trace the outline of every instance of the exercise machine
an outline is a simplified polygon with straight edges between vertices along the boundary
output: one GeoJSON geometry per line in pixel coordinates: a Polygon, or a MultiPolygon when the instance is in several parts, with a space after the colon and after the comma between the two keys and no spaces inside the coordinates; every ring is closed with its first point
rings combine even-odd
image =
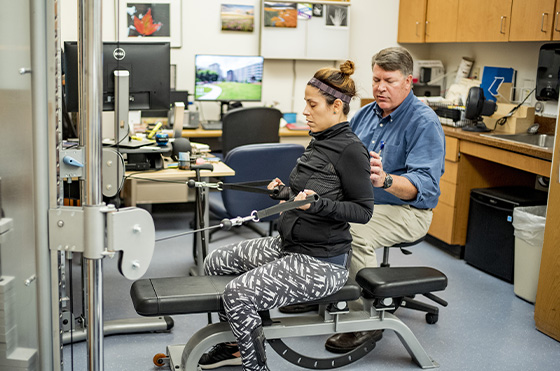
{"type": "MultiPolygon", "coordinates": [[[[395,311],[406,298],[421,294],[429,298],[436,297],[436,303],[448,304],[431,293],[443,290],[447,287],[447,277],[440,271],[427,267],[401,267],[393,268],[387,267],[365,268],[359,271],[355,281],[349,280],[344,287],[335,294],[311,303],[320,305],[318,314],[271,319],[268,311],[262,313],[264,334],[272,348],[284,359],[299,366],[314,369],[325,369],[341,367],[360,359],[375,347],[375,340],[367,343],[344,355],[321,359],[305,356],[290,348],[282,339],[293,337],[388,329],[396,333],[414,361],[422,368],[435,368],[439,365],[430,358],[408,326],[390,312],[395,311]],[[349,310],[348,302],[362,298],[363,306],[362,310],[349,310]]],[[[131,296],[136,312],[143,316],[162,316],[201,313],[223,312],[222,292],[233,276],[195,276],[148,279],[135,281],[131,288],[131,296]]],[[[154,363],[158,366],[168,365],[172,370],[196,371],[199,359],[208,348],[219,343],[236,341],[228,323],[212,323],[208,325],[197,332],[186,344],[168,346],[165,354],[155,354],[154,363]]],[[[288,210],[318,199],[318,195],[309,195],[307,200],[285,202],[260,211],[254,211],[250,216],[223,220],[218,226],[227,229],[246,222],[257,221],[261,218],[277,212],[288,210]]]]}
{"type": "MultiPolygon", "coordinates": [[[[281,357],[298,366],[313,369],[327,369],[341,367],[356,361],[370,352],[375,346],[375,340],[348,353],[331,358],[314,358],[303,355],[292,349],[283,342],[283,338],[351,332],[356,331],[391,330],[396,333],[413,360],[422,368],[435,368],[440,367],[426,352],[409,327],[391,312],[397,309],[402,298],[444,290],[447,285],[447,277],[440,271],[427,267],[381,267],[379,268],[364,268],[358,274],[355,282],[351,280],[338,292],[330,296],[314,302],[319,305],[319,314],[293,316],[270,319],[268,312],[262,313],[264,334],[270,345],[281,357]],[[362,297],[364,305],[362,310],[349,310],[347,303],[362,297]]],[[[134,282],[131,288],[131,297],[137,313],[144,316],[155,316],[203,313],[223,311],[221,295],[226,284],[231,280],[233,276],[199,276],[197,277],[184,277],[145,279],[134,282]]],[[[154,363],[159,366],[169,366],[171,370],[184,371],[195,371],[200,358],[208,348],[222,342],[236,341],[228,323],[214,323],[204,327],[194,334],[185,345],[167,345],[166,354],[155,354],[154,363]]]]}

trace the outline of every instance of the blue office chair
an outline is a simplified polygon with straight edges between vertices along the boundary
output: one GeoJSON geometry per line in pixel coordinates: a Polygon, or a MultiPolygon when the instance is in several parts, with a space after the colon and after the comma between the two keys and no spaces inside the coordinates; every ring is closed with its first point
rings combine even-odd
{"type": "Polygon", "coordinates": [[[243,145],[263,143],[279,143],[279,131],[282,114],[278,109],[269,107],[244,107],[228,111],[224,116],[222,120],[222,155],[224,159],[232,149],[243,145]]]}
{"type": "MultiPolygon", "coordinates": [[[[235,176],[225,178],[223,183],[234,183],[264,180],[272,180],[278,176],[287,186],[289,182],[289,175],[304,151],[304,147],[298,144],[280,143],[257,144],[245,145],[233,149],[226,155],[224,162],[235,171],[235,176]]],[[[279,203],[265,194],[247,192],[229,189],[225,189],[220,192],[210,192],[209,201],[210,216],[215,219],[234,218],[238,216],[249,216],[253,210],[261,210],[279,203]]],[[[279,215],[275,215],[261,220],[269,222],[269,232],[265,233],[251,222],[245,225],[264,237],[272,234],[274,227],[274,222],[279,215]]]]}

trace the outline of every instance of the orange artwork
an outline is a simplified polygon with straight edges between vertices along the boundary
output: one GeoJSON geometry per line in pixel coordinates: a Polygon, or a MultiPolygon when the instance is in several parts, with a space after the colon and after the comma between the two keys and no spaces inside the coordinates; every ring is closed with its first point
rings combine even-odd
{"type": "Polygon", "coordinates": [[[274,27],[297,28],[297,7],[295,3],[271,3],[265,2],[264,17],[265,27],[274,27]]]}
{"type": "Polygon", "coordinates": [[[144,16],[140,19],[134,15],[134,26],[136,30],[140,35],[147,36],[151,35],[160,29],[163,23],[158,23],[154,24],[153,19],[151,13],[151,7],[144,16]]]}

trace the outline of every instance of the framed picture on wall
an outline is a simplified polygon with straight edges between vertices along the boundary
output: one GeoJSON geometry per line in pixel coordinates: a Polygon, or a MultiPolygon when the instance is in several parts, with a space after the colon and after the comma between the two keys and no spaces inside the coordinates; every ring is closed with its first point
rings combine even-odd
{"type": "Polygon", "coordinates": [[[348,6],[331,5],[327,5],[326,12],[326,27],[348,28],[348,6]]]}
{"type": "Polygon", "coordinates": [[[264,27],[274,27],[297,28],[297,3],[264,2],[264,27]]]}
{"type": "Polygon", "coordinates": [[[148,1],[140,0],[115,0],[116,14],[116,33],[118,41],[131,41],[144,42],[165,41],[170,42],[172,48],[180,48],[182,44],[181,9],[181,0],[152,0],[148,1]]]}
{"type": "Polygon", "coordinates": [[[313,4],[312,11],[312,16],[315,17],[322,17],[323,15],[323,4],[313,4]]]}
{"type": "Polygon", "coordinates": [[[254,28],[254,6],[250,5],[244,5],[222,4],[221,7],[221,29],[224,31],[230,31],[253,32],[254,28]]]}

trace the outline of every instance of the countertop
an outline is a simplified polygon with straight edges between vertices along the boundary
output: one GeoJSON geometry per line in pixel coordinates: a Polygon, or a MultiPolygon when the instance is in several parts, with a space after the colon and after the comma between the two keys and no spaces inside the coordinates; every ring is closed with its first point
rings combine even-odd
{"type": "Polygon", "coordinates": [[[549,161],[552,161],[552,149],[542,148],[530,145],[502,140],[483,136],[479,133],[463,131],[462,129],[443,125],[444,134],[447,136],[456,138],[461,140],[465,140],[513,152],[549,161]]]}

